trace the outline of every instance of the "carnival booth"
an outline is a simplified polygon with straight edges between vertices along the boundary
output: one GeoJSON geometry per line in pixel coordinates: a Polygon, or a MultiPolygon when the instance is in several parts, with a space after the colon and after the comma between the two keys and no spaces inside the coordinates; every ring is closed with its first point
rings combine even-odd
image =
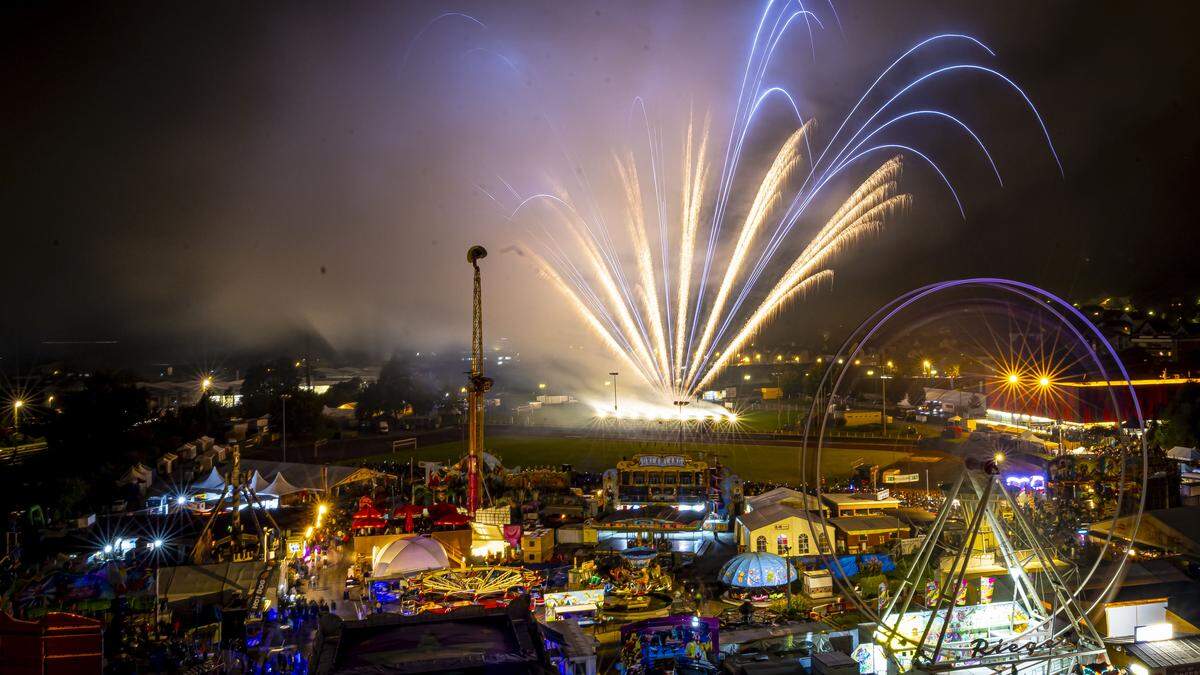
{"type": "Polygon", "coordinates": [[[943,658],[965,660],[971,658],[973,649],[979,644],[1000,644],[1015,639],[1036,643],[1045,631],[1029,631],[1030,614],[1017,602],[997,602],[988,604],[958,606],[941,610],[931,619],[931,611],[911,611],[901,615],[884,615],[884,626],[876,630],[874,639],[894,655],[898,663],[906,667],[910,666],[916,645],[920,640],[927,624],[932,626],[928,632],[936,638],[949,614],[949,625],[946,629],[943,658]],[[895,633],[889,636],[888,627],[894,627],[895,633]]]}
{"type": "Polygon", "coordinates": [[[721,568],[718,578],[727,588],[724,600],[739,604],[747,600],[759,606],[765,606],[773,600],[783,598],[787,590],[787,585],[798,578],[796,570],[783,557],[765,552],[742,553],[732,558],[721,568]]]}
{"type": "Polygon", "coordinates": [[[365,530],[383,529],[388,523],[383,519],[382,514],[374,505],[370,497],[365,496],[359,499],[358,506],[358,510],[352,515],[352,527],[356,533],[365,530]]]}
{"type": "Polygon", "coordinates": [[[666,617],[650,619],[626,625],[621,628],[621,659],[627,673],[692,672],[716,672],[714,660],[719,648],[718,636],[719,622],[717,618],[688,615],[675,615],[666,617]]]}
{"type": "Polygon", "coordinates": [[[425,511],[425,507],[414,504],[405,504],[396,507],[393,511],[392,518],[395,520],[404,519],[404,530],[407,534],[413,532],[415,528],[415,518],[423,515],[425,511]]]}

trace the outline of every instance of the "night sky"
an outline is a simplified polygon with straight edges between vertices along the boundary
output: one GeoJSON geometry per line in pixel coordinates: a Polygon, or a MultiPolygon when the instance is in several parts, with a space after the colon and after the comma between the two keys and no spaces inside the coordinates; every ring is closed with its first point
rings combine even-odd
{"type": "MultiPolygon", "coordinates": [[[[613,148],[640,147],[628,122],[631,100],[640,95],[664,132],[667,157],[676,157],[689,109],[712,112],[716,139],[723,139],[760,3],[547,3],[122,3],[9,3],[0,12],[3,166],[0,194],[5,226],[0,348],[8,355],[61,356],[65,349],[47,342],[117,340],[118,346],[79,349],[128,361],[180,360],[288,344],[309,330],[336,349],[385,354],[396,346],[465,344],[469,334],[469,244],[481,242],[493,253],[485,262],[488,336],[509,336],[528,356],[602,351],[526,260],[508,251],[523,235],[475,185],[496,190],[499,175],[524,192],[539,191],[580,168],[606,188],[613,148]],[[428,21],[446,11],[464,11],[488,25],[453,19],[436,22],[414,43],[428,21]]],[[[805,30],[791,31],[768,80],[798,92],[802,108],[830,133],[880,69],[917,40],[946,30],[970,33],[996,49],[990,62],[1021,85],[1041,111],[1065,168],[1061,176],[1024,104],[996,84],[967,74],[915,94],[918,101],[957,112],[990,144],[1007,185],[1000,189],[980,156],[958,134],[916,125],[897,134],[931,150],[960,189],[968,217],[961,220],[946,189],[914,163],[901,184],[917,198],[913,211],[835,262],[835,285],[790,310],[769,331],[770,340],[798,340],[857,321],[886,299],[919,284],[971,274],[1023,279],[1078,299],[1099,293],[1189,295],[1200,289],[1194,215],[1200,88],[1194,32],[1200,10],[1195,3],[972,3],[944,2],[836,2],[842,31],[822,5],[827,30],[817,32],[815,61],[805,30]]],[[[777,114],[760,129],[763,149],[791,130],[777,114]]],[[[815,220],[794,234],[798,248],[822,221],[815,220]]]]}

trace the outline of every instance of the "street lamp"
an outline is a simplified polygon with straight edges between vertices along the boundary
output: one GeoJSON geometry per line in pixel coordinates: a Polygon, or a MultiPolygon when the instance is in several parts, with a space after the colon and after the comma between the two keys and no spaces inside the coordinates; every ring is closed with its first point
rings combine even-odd
{"type": "Polygon", "coordinates": [[[155,538],[151,544],[152,554],[154,558],[154,575],[155,609],[154,613],[155,629],[157,632],[160,619],[160,613],[162,602],[160,594],[160,586],[159,582],[160,572],[160,566],[162,555],[162,550],[165,544],[164,540],[160,538],[155,538]]]}
{"type": "Polygon", "coordinates": [[[282,462],[287,462],[287,433],[286,424],[287,420],[286,415],[286,401],[290,398],[290,394],[285,393],[280,396],[282,403],[282,462]]]}
{"type": "Polygon", "coordinates": [[[24,406],[24,401],[21,399],[15,399],[12,403],[13,408],[14,428],[14,433],[19,430],[19,412],[24,406]]]}
{"type": "Polygon", "coordinates": [[[619,373],[615,371],[611,372],[608,373],[612,378],[613,398],[614,404],[613,406],[614,414],[616,414],[618,410],[617,378],[619,373]]]}
{"type": "Polygon", "coordinates": [[[678,442],[679,448],[679,452],[683,454],[683,433],[684,429],[683,410],[684,407],[690,404],[690,401],[684,400],[677,400],[672,402],[678,408],[679,430],[678,442]]]}

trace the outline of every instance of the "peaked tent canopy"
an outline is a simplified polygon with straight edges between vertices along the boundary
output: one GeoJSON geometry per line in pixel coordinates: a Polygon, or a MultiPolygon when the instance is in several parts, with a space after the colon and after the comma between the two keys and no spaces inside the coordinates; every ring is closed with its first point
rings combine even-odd
{"type": "Polygon", "coordinates": [[[359,501],[358,511],[352,515],[352,527],[356,529],[369,528],[378,528],[385,527],[387,523],[382,517],[382,513],[375,507],[372,500],[368,497],[364,496],[359,501]]]}
{"type": "Polygon", "coordinates": [[[357,482],[386,477],[390,474],[362,467],[327,465],[292,462],[280,462],[242,459],[241,464],[246,471],[257,471],[264,475],[274,476],[279,473],[283,473],[289,483],[302,489],[322,491],[357,482]]]}
{"type": "Polygon", "coordinates": [[[1176,446],[1167,451],[1167,457],[1174,460],[1185,462],[1193,462],[1200,461],[1200,451],[1196,448],[1192,448],[1181,446],[1176,446]]]}
{"type": "Polygon", "coordinates": [[[248,483],[250,490],[256,494],[265,494],[268,487],[271,483],[264,478],[256,469],[248,483]]]}
{"type": "Polygon", "coordinates": [[[225,485],[225,479],[214,466],[206,477],[202,481],[194,482],[191,486],[191,490],[196,491],[218,491],[223,489],[225,485]]]}
{"type": "Polygon", "coordinates": [[[279,472],[271,483],[264,489],[263,493],[270,496],[281,497],[303,491],[304,489],[295,486],[288,482],[286,477],[283,472],[279,472]]]}

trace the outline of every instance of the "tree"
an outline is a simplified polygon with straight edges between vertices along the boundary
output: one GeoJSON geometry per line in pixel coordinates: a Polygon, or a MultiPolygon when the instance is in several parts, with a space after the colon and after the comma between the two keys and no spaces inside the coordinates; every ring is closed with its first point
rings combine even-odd
{"type": "Polygon", "coordinates": [[[1152,429],[1153,442],[1164,448],[1171,448],[1176,446],[1197,447],[1200,436],[1200,384],[1189,383],[1181,387],[1174,398],[1165,408],[1159,425],[1152,429]]]}
{"type": "Polygon", "coordinates": [[[923,383],[914,379],[910,384],[906,392],[909,404],[914,407],[920,406],[925,400],[925,393],[923,383]]]}
{"type": "Polygon", "coordinates": [[[145,391],[136,386],[133,376],[117,373],[98,373],[82,380],[81,390],[60,393],[55,412],[49,413],[39,424],[48,444],[47,452],[34,456],[22,465],[5,469],[5,490],[0,491],[0,504],[11,507],[42,503],[54,507],[58,515],[73,515],[78,508],[88,504],[94,506],[112,496],[114,479],[134,461],[148,461],[152,458],[153,434],[147,421],[151,419],[149,399],[145,391]]]}
{"type": "Polygon", "coordinates": [[[364,381],[360,378],[356,376],[348,380],[336,383],[329,388],[323,396],[325,405],[335,408],[349,402],[357,401],[365,385],[364,381]]]}
{"type": "MultiPolygon", "coordinates": [[[[322,413],[324,406],[321,396],[305,389],[291,394],[286,404],[287,429],[289,437],[296,436],[312,436],[321,428],[323,422],[322,413]]],[[[274,419],[282,419],[284,405],[282,399],[275,399],[270,408],[270,413],[274,419]]]]}
{"type": "Polygon", "coordinates": [[[358,399],[357,412],[360,418],[370,417],[376,414],[399,415],[404,413],[410,406],[415,414],[427,414],[432,408],[437,399],[436,393],[429,383],[417,375],[409,362],[398,356],[393,356],[382,368],[378,380],[363,389],[358,399]]]}
{"type": "Polygon", "coordinates": [[[248,369],[241,388],[243,414],[248,417],[258,417],[270,411],[274,402],[283,394],[294,394],[300,390],[300,372],[295,361],[287,357],[281,357],[271,362],[260,364],[248,369]]]}

